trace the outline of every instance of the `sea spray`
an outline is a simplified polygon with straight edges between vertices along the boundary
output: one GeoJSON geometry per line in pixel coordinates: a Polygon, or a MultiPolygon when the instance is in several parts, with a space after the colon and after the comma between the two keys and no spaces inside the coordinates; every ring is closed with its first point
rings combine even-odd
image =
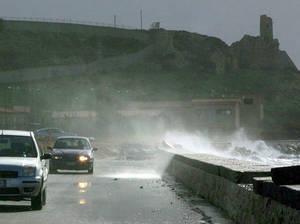
{"type": "Polygon", "coordinates": [[[286,154],[272,146],[267,144],[264,140],[253,140],[248,137],[244,129],[240,129],[230,136],[209,136],[204,134],[199,131],[191,133],[179,131],[171,131],[166,133],[164,137],[164,144],[172,148],[176,153],[189,154],[208,154],[228,158],[232,158],[242,160],[259,162],[264,164],[275,165],[289,165],[300,164],[300,160],[299,155],[290,154],[286,154]]]}

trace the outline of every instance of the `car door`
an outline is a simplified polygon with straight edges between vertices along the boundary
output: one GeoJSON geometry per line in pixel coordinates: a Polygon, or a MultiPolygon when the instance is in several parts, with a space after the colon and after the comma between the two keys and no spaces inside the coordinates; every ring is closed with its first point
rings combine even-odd
{"type": "Polygon", "coordinates": [[[33,140],[35,144],[35,146],[38,152],[38,156],[39,155],[37,160],[38,162],[39,163],[37,167],[39,167],[41,169],[41,173],[44,179],[44,184],[47,180],[49,171],[49,161],[41,158],[42,155],[44,155],[44,151],[39,146],[39,145],[34,137],[33,136],[33,140]]]}

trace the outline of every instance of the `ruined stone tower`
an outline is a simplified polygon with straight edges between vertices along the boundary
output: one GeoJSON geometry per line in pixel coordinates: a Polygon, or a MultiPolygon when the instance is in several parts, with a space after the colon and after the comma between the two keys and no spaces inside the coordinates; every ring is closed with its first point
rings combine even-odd
{"type": "Polygon", "coordinates": [[[272,18],[269,17],[265,15],[262,15],[260,18],[260,36],[263,40],[268,41],[272,41],[273,39],[273,23],[272,18]]]}

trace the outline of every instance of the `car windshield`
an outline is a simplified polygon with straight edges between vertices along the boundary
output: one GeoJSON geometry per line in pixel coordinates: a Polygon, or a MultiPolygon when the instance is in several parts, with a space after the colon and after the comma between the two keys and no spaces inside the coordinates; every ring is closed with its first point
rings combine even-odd
{"type": "Polygon", "coordinates": [[[52,133],[63,133],[63,131],[59,129],[48,129],[47,132],[52,133]]]}
{"type": "Polygon", "coordinates": [[[37,151],[31,137],[19,136],[0,136],[0,157],[37,157],[37,151]]]}
{"type": "Polygon", "coordinates": [[[84,149],[89,149],[90,147],[90,145],[86,139],[76,138],[64,138],[62,139],[58,139],[55,143],[54,148],[59,149],[79,149],[77,150],[84,149]]]}

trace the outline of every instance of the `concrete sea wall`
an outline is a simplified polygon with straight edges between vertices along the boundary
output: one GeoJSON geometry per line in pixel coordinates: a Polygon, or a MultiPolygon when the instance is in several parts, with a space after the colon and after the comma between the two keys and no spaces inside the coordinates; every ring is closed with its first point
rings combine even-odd
{"type": "Polygon", "coordinates": [[[209,163],[179,155],[173,155],[172,159],[167,169],[167,173],[175,177],[179,181],[199,195],[205,198],[218,207],[224,210],[228,215],[232,219],[237,223],[248,224],[299,224],[300,222],[300,212],[269,198],[261,196],[253,192],[252,184],[247,183],[250,178],[245,178],[246,182],[241,178],[231,178],[234,176],[239,176],[244,173],[247,176],[251,176],[255,175],[262,176],[266,175],[265,171],[261,173],[257,172],[242,172],[218,165],[216,165],[209,163]],[[219,171],[224,169],[228,170],[227,174],[219,171]]]}

